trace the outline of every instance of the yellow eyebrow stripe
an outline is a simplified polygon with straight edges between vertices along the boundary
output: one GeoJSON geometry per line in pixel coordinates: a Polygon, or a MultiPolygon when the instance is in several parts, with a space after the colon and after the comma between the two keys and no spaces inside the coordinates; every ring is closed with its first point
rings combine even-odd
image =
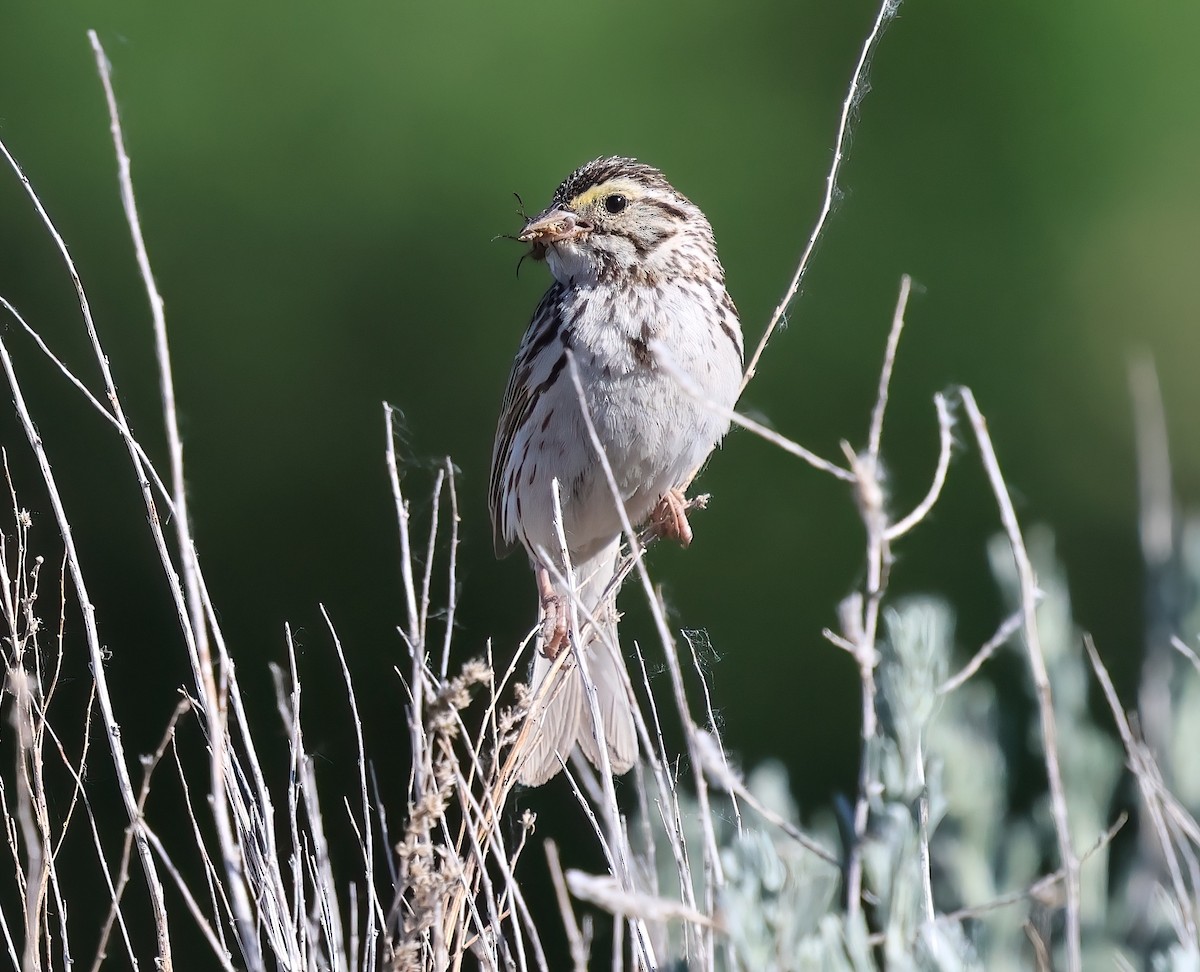
{"type": "Polygon", "coordinates": [[[623,179],[614,179],[593,187],[571,199],[569,204],[572,209],[580,211],[592,205],[598,200],[615,192],[619,192],[631,200],[641,197],[643,193],[640,187],[634,183],[623,179]]]}

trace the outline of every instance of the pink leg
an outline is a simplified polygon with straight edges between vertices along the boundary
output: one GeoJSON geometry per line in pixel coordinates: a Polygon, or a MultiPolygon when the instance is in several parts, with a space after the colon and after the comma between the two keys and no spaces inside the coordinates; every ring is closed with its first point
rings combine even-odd
{"type": "Polygon", "coordinates": [[[554,660],[568,640],[568,613],[562,597],[554,588],[548,570],[540,564],[535,564],[535,573],[542,612],[541,652],[549,659],[554,660]]]}
{"type": "Polygon", "coordinates": [[[673,488],[663,495],[651,515],[650,522],[655,531],[660,537],[677,540],[682,547],[688,547],[692,541],[693,534],[686,515],[686,499],[682,490],[673,488]]]}

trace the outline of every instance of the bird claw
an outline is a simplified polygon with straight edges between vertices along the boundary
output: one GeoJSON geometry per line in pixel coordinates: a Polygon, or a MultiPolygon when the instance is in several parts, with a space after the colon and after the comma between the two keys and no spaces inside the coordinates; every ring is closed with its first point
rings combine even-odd
{"type": "Polygon", "coordinates": [[[651,514],[650,520],[651,528],[656,535],[662,538],[677,540],[682,547],[687,548],[691,543],[694,536],[686,515],[687,502],[682,490],[672,489],[663,495],[651,514]]]}
{"type": "Polygon", "coordinates": [[[546,658],[553,661],[568,642],[568,612],[561,596],[556,593],[542,595],[541,604],[542,609],[541,652],[546,658]]]}

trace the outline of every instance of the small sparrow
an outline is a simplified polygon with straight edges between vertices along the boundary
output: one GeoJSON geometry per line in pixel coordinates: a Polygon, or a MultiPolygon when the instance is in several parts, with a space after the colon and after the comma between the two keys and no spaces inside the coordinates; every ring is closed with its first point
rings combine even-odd
{"type": "MultiPolygon", "coordinates": [[[[535,692],[565,644],[582,653],[596,689],[608,759],[614,774],[629,771],[638,756],[634,704],[616,638],[615,592],[609,590],[620,552],[622,525],[613,494],[586,427],[582,409],[586,409],[613,472],[625,514],[634,527],[651,522],[660,535],[691,542],[683,491],[729,428],[729,422],[702,404],[659,364],[654,348],[661,348],[705,398],[729,409],[736,403],[742,375],[743,341],[737,312],[727,292],[711,226],[702,212],[649,164],[613,156],[589,162],[567,176],[544,211],[528,221],[517,239],[532,245],[532,257],[547,264],[554,281],[541,300],[519,347],[505,395],[492,458],[489,496],[496,551],[501,557],[523,546],[535,571],[543,622],[530,685],[535,692]],[[558,482],[567,552],[576,582],[572,592],[555,525],[551,483],[558,482]],[[572,379],[567,354],[572,354],[582,387],[582,402],[572,379]],[[581,632],[568,631],[574,605],[581,632]]],[[[554,776],[577,743],[594,766],[601,767],[601,752],[580,668],[571,658],[544,710],[518,779],[537,786],[554,776]]]]}

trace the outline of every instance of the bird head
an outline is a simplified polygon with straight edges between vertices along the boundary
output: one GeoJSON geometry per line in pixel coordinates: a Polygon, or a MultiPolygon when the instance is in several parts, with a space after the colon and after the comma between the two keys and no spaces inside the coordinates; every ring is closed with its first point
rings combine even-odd
{"type": "Polygon", "coordinates": [[[712,230],[703,213],[668,182],[659,170],[630,158],[613,157],[594,160],[577,169],[559,186],[549,207],[528,221],[517,239],[530,244],[533,258],[546,261],[554,277],[561,282],[579,284],[632,277],[652,281],[692,271],[697,266],[718,267],[712,230]]]}

